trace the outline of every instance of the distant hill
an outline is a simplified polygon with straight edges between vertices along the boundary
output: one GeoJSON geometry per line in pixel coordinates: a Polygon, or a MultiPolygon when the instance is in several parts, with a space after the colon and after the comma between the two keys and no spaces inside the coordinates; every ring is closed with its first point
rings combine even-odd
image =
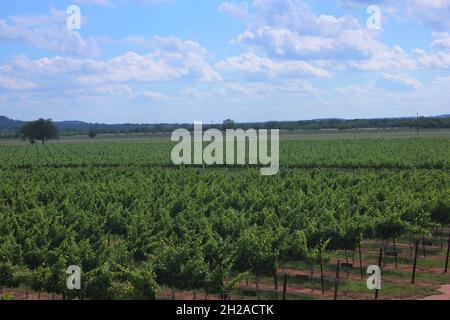
{"type": "Polygon", "coordinates": [[[21,128],[21,127],[24,123],[25,122],[10,119],[4,116],[0,116],[0,132],[14,132],[21,128]]]}
{"type": "MultiPolygon", "coordinates": [[[[299,121],[277,121],[246,123],[238,123],[234,126],[245,129],[252,128],[259,129],[263,128],[272,129],[291,130],[334,129],[341,130],[345,129],[364,128],[415,128],[417,125],[417,118],[413,117],[405,117],[403,118],[360,119],[349,120],[332,118],[328,119],[305,120],[299,121]]],[[[98,133],[165,133],[172,132],[176,129],[181,128],[192,129],[192,124],[134,124],[130,123],[118,124],[112,124],[90,123],[79,121],[63,121],[54,123],[61,133],[66,135],[75,134],[85,134],[90,131],[94,131],[98,133]]],[[[433,117],[421,117],[419,120],[419,127],[427,129],[438,128],[450,128],[450,114],[433,117]]],[[[14,136],[26,122],[18,120],[14,120],[4,116],[0,116],[0,136],[14,136]]],[[[204,128],[222,128],[222,124],[204,125],[204,128]]]]}
{"type": "MultiPolygon", "coordinates": [[[[130,123],[118,124],[112,124],[90,123],[79,121],[56,121],[55,124],[60,132],[64,134],[75,134],[86,133],[90,131],[95,131],[99,133],[126,133],[133,132],[137,133],[144,132],[171,132],[180,127],[190,128],[190,124],[134,124],[130,123]]],[[[0,136],[11,136],[17,134],[26,122],[19,120],[14,120],[4,116],[0,116],[0,136]]]]}

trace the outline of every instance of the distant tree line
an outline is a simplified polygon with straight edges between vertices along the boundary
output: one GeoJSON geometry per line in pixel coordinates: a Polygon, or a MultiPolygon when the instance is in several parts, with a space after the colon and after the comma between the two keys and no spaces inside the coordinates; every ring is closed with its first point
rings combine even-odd
{"type": "MultiPolygon", "coordinates": [[[[228,119],[221,124],[203,124],[204,130],[215,128],[222,130],[228,129],[239,128],[246,129],[250,128],[261,129],[277,129],[289,131],[302,130],[323,130],[328,129],[341,130],[371,128],[416,128],[427,129],[450,128],[450,118],[434,118],[422,117],[418,119],[413,118],[397,119],[360,119],[352,120],[332,119],[297,121],[280,121],[260,122],[236,123],[232,120],[228,119]]],[[[93,124],[90,130],[82,131],[74,127],[67,131],[73,134],[80,133],[94,132],[98,134],[153,133],[170,133],[177,129],[182,128],[193,131],[193,124],[144,124],[140,125],[132,124],[111,125],[93,124]]]]}
{"type": "MultiPolygon", "coordinates": [[[[353,120],[333,119],[328,119],[297,121],[279,121],[259,122],[237,123],[230,119],[225,120],[222,124],[204,124],[203,129],[208,129],[215,128],[223,130],[233,128],[278,129],[287,131],[306,130],[344,130],[353,129],[376,128],[386,129],[389,128],[412,128],[429,129],[450,128],[450,116],[444,116],[440,117],[400,118],[368,119],[357,119],[353,120]]],[[[121,124],[94,124],[75,121],[65,122],[55,122],[55,126],[59,131],[61,135],[75,135],[84,134],[88,135],[92,138],[99,134],[113,134],[170,133],[177,129],[182,128],[189,130],[193,130],[193,124],[133,124],[129,123],[121,124]]],[[[4,117],[0,117],[0,137],[21,137],[21,127],[26,123],[17,121],[17,127],[14,131],[14,120],[10,120],[4,117]]]]}

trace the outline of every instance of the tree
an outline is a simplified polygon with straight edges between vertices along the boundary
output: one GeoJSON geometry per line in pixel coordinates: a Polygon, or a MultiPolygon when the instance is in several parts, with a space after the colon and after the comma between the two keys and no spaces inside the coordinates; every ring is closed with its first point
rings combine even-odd
{"type": "Polygon", "coordinates": [[[233,120],[229,119],[228,119],[223,122],[223,130],[232,129],[236,128],[235,127],[235,122],[233,120]]]}
{"type": "Polygon", "coordinates": [[[255,225],[243,230],[237,242],[237,262],[236,260],[237,269],[244,272],[251,271],[255,276],[256,294],[259,300],[259,281],[261,276],[275,274],[280,251],[281,237],[281,229],[270,229],[266,227],[260,227],[255,225]]]}
{"type": "Polygon", "coordinates": [[[156,281],[156,275],[153,270],[153,266],[148,263],[144,263],[142,267],[139,271],[134,272],[131,281],[134,287],[134,291],[133,298],[135,299],[139,299],[146,300],[144,299],[155,300],[156,298],[156,293],[159,287],[156,281]]]}
{"type": "Polygon", "coordinates": [[[374,222],[375,235],[378,239],[387,240],[395,238],[398,238],[406,233],[408,229],[408,224],[401,219],[400,215],[390,212],[386,212],[383,216],[377,217],[374,222]]]}
{"type": "Polygon", "coordinates": [[[236,252],[235,245],[231,239],[222,239],[217,234],[212,236],[203,246],[203,251],[205,255],[205,261],[207,261],[208,269],[205,279],[204,290],[205,288],[205,299],[207,300],[209,293],[219,293],[221,298],[222,299],[244,279],[248,277],[248,273],[246,272],[236,275],[232,273],[232,269],[235,262],[235,254],[236,252]]]}
{"type": "Polygon", "coordinates": [[[57,263],[50,268],[49,267],[50,271],[46,280],[44,288],[45,291],[53,294],[53,300],[55,294],[62,294],[65,299],[65,292],[67,288],[66,285],[66,277],[67,279],[66,268],[67,262],[65,262],[65,259],[58,259],[57,263]]]}
{"type": "Polygon", "coordinates": [[[445,202],[442,198],[431,211],[431,217],[432,221],[437,223],[443,226],[449,224],[450,222],[450,204],[445,202]]]}
{"type": "Polygon", "coordinates": [[[26,293],[26,297],[28,300],[28,291],[31,286],[32,282],[32,273],[28,268],[24,267],[18,268],[17,266],[14,271],[14,282],[15,287],[18,287],[22,285],[25,287],[26,293]]]}
{"type": "Polygon", "coordinates": [[[97,137],[97,132],[94,130],[90,130],[88,134],[89,136],[89,138],[93,139],[97,137]]]}
{"type": "Polygon", "coordinates": [[[183,278],[182,271],[182,267],[184,263],[188,258],[189,252],[190,251],[187,245],[180,245],[176,247],[167,247],[160,253],[156,267],[157,282],[163,285],[167,285],[171,289],[172,293],[172,300],[175,300],[175,288],[182,288],[183,278]]]}
{"type": "Polygon", "coordinates": [[[12,287],[14,276],[13,278],[14,270],[14,269],[11,263],[5,263],[0,265],[0,288],[7,287],[9,288],[12,287]]]}
{"type": "Polygon", "coordinates": [[[111,274],[108,270],[108,266],[104,264],[104,266],[93,270],[85,274],[85,280],[83,290],[84,296],[89,299],[98,300],[106,300],[111,299],[111,292],[112,284],[113,280],[111,274]]]}
{"type": "Polygon", "coordinates": [[[40,301],[40,296],[41,294],[45,289],[47,282],[50,277],[51,270],[48,268],[42,266],[35,270],[34,270],[31,276],[30,282],[31,286],[31,289],[37,292],[38,292],[38,298],[40,301]]]}
{"type": "Polygon", "coordinates": [[[45,144],[45,141],[51,139],[56,138],[58,134],[58,131],[51,119],[40,119],[36,121],[29,122],[22,127],[20,133],[23,140],[28,139],[33,145],[37,139],[38,140],[45,144]]]}
{"type": "Polygon", "coordinates": [[[153,266],[150,262],[145,262],[138,268],[134,266],[127,267],[113,262],[111,272],[113,281],[110,290],[111,297],[116,300],[125,300],[129,299],[138,300],[155,300],[158,286],[155,280],[156,276],[153,270],[153,266]]]}

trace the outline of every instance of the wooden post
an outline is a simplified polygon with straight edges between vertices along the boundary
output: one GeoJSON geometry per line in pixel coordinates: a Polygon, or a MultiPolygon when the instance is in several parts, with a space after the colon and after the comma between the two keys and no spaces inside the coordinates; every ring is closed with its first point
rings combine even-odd
{"type": "Polygon", "coordinates": [[[260,300],[259,289],[259,278],[258,274],[255,278],[255,283],[256,291],[257,299],[260,300]]]}
{"type": "Polygon", "coordinates": [[[334,298],[335,302],[337,300],[338,290],[339,279],[340,265],[340,260],[337,261],[336,272],[335,285],[334,294],[334,298]]]}
{"type": "Polygon", "coordinates": [[[415,254],[413,267],[412,280],[412,284],[416,283],[415,282],[415,279],[417,263],[417,259],[419,247],[419,240],[416,240],[415,250],[415,254]]]}
{"type": "MultiPolygon", "coordinates": [[[[348,258],[348,252],[346,248],[345,250],[345,254],[346,262],[344,263],[348,264],[349,263],[348,258]]],[[[346,275],[346,279],[350,278],[349,277],[349,268],[345,268],[347,269],[346,275]]]]}
{"type": "Polygon", "coordinates": [[[425,237],[423,234],[422,238],[423,252],[423,257],[426,258],[426,250],[425,241],[425,237]]]}
{"type": "Polygon", "coordinates": [[[274,277],[275,293],[275,297],[277,301],[278,299],[278,283],[277,272],[275,269],[274,277]]]}
{"type": "Polygon", "coordinates": [[[359,259],[360,269],[361,279],[363,279],[363,273],[362,260],[361,245],[361,240],[359,240],[359,259]]]}
{"type": "Polygon", "coordinates": [[[398,269],[397,257],[397,253],[396,240],[397,239],[393,238],[394,253],[395,269],[398,269]]]}
{"type": "Polygon", "coordinates": [[[282,300],[286,300],[287,283],[287,274],[284,274],[283,287],[283,289],[282,300]]]}
{"type": "Polygon", "coordinates": [[[412,258],[413,253],[412,240],[412,236],[413,235],[409,234],[409,243],[410,255],[411,260],[412,258]]]}
{"type": "MultiPolygon", "coordinates": [[[[383,254],[383,249],[381,248],[380,250],[378,262],[378,265],[381,269],[383,254]]],[[[375,299],[378,299],[379,291],[380,290],[376,289],[375,294],[375,299]]]]}
{"type": "MultiPolygon", "coordinates": [[[[320,270],[321,274],[321,286],[322,294],[324,294],[325,293],[324,288],[324,281],[323,266],[323,261],[321,256],[320,270]]],[[[449,247],[450,249],[450,244],[449,247]]]]}
{"type": "Polygon", "coordinates": [[[449,258],[450,252],[450,233],[449,235],[448,246],[446,256],[445,271],[443,272],[447,273],[448,271],[449,258]]]}
{"type": "Polygon", "coordinates": [[[274,265],[274,279],[275,293],[275,297],[277,301],[279,299],[278,294],[278,274],[277,272],[279,265],[278,257],[276,257],[274,265]]]}

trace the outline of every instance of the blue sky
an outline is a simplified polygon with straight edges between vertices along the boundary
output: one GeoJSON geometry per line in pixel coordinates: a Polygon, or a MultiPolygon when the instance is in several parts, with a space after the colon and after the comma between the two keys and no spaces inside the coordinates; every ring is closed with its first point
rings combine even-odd
{"type": "Polygon", "coordinates": [[[124,122],[219,122],[227,118],[243,121],[294,120],[332,117],[349,118],[435,115],[450,113],[450,0],[338,0],[334,1],[280,0],[227,1],[205,0],[76,0],[66,1],[17,0],[0,2],[0,115],[27,120],[43,117],[59,120],[78,120],[113,123],[124,122]],[[81,12],[81,30],[70,30],[66,24],[75,17],[65,11],[72,5],[77,5],[81,12]],[[371,4],[380,9],[380,29],[368,26],[367,21],[372,15],[366,11],[371,4]]]}

